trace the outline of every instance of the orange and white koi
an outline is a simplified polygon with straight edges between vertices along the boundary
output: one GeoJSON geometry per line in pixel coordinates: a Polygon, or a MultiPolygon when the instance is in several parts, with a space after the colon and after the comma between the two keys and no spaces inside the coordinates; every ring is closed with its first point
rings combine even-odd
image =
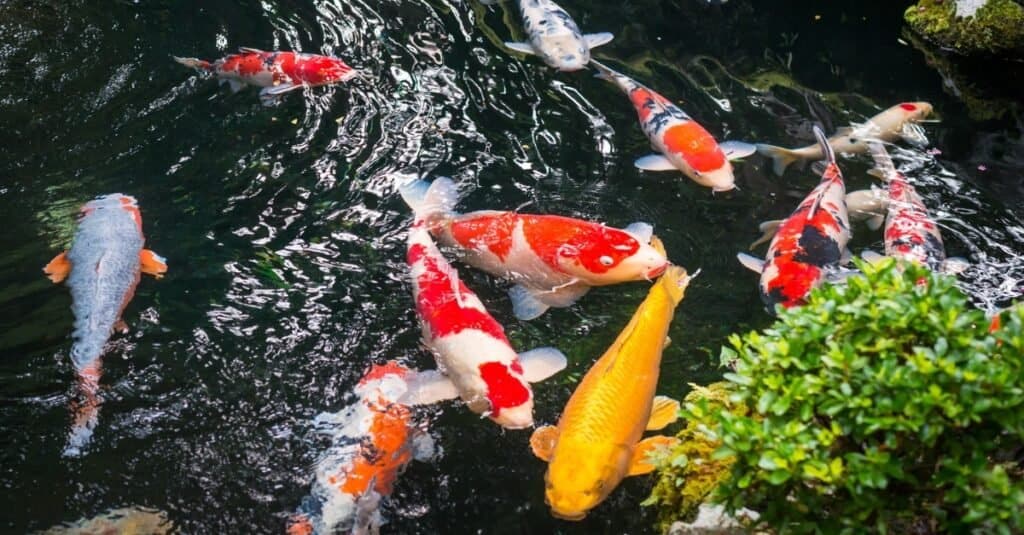
{"type": "Polygon", "coordinates": [[[599,223],[551,215],[535,215],[498,211],[482,211],[460,214],[453,212],[458,197],[456,186],[449,178],[438,178],[432,183],[417,181],[403,188],[403,197],[420,219],[425,220],[430,230],[444,246],[456,248],[464,261],[481,270],[518,283],[509,291],[517,319],[528,320],[538,317],[550,307],[567,307],[588,292],[591,287],[640,280],[650,280],[660,275],[668,265],[665,254],[649,245],[654,229],[647,223],[635,223],[624,229],[616,229],[599,223]],[[420,200],[428,197],[435,201],[426,204],[420,200]]]}
{"type": "Polygon", "coordinates": [[[680,171],[700,185],[712,188],[716,193],[735,189],[733,168],[730,161],[750,155],[756,150],[752,144],[736,141],[718,143],[706,129],[666,98],[632,79],[594,60],[590,61],[598,71],[598,77],[611,82],[625,92],[636,109],[642,129],[655,149],[661,153],[643,157],[635,161],[636,168],[651,171],[680,171]]]}
{"type": "Polygon", "coordinates": [[[289,521],[287,534],[294,535],[330,534],[341,532],[357,534],[375,533],[384,520],[379,511],[380,502],[390,495],[397,478],[411,460],[425,461],[434,457],[436,448],[430,435],[415,423],[406,397],[415,387],[419,374],[393,361],[382,365],[374,365],[362,378],[355,389],[356,402],[337,413],[321,413],[315,420],[318,430],[332,437],[332,443],[317,464],[312,491],[289,521]]]}
{"type": "MultiPolygon", "coordinates": [[[[512,348],[501,325],[490,315],[480,300],[460,279],[457,272],[441,254],[427,229],[427,224],[418,211],[409,235],[407,259],[412,275],[413,293],[425,343],[433,352],[442,375],[434,385],[421,385],[420,393],[430,392],[431,400],[416,399],[420,403],[459,396],[472,411],[486,416],[503,427],[513,429],[528,427],[533,424],[533,395],[529,383],[545,379],[566,366],[565,356],[555,348],[541,348],[519,355],[512,348]]],[[[423,203],[431,204],[437,202],[429,192],[423,203]]]]}
{"type": "Polygon", "coordinates": [[[783,221],[771,242],[764,261],[742,253],[737,256],[743,265],[760,274],[760,291],[762,299],[772,312],[778,303],[787,308],[803,304],[808,293],[829,276],[838,274],[841,261],[847,253],[846,246],[851,236],[847,207],[845,201],[845,185],[832,148],[821,130],[815,126],[814,131],[826,157],[827,164],[819,183],[788,218],[783,221]]]}
{"type": "MultiPolygon", "coordinates": [[[[871,172],[886,182],[889,200],[884,232],[884,243],[886,256],[920,264],[932,270],[954,273],[961,271],[966,268],[966,261],[959,258],[947,258],[942,238],[937,224],[930,216],[920,196],[915,189],[896,168],[884,145],[877,142],[868,142],[868,149],[875,163],[875,169],[871,172]]],[[[865,251],[862,256],[869,261],[878,261],[882,256],[870,251],[865,251]]]]}
{"type": "MultiPolygon", "coordinates": [[[[923,130],[917,123],[926,118],[933,110],[932,105],[926,102],[905,102],[894,106],[872,117],[866,123],[841,128],[828,141],[834,152],[840,153],[861,154],[867,152],[867,143],[872,140],[891,142],[899,138],[915,145],[925,145],[928,141],[923,130]]],[[[824,154],[818,143],[798,149],[789,149],[763,144],[757,145],[757,152],[765,156],[773,159],[773,169],[776,174],[781,176],[790,164],[798,160],[820,160],[824,154]]]]}
{"type": "Polygon", "coordinates": [[[88,202],[81,209],[74,239],[70,250],[59,254],[44,267],[45,273],[55,284],[66,280],[73,299],[72,311],[75,317],[72,348],[70,354],[78,379],[81,403],[73,407],[74,420],[64,454],[70,456],[79,455],[90,439],[97,421],[100,402],[99,385],[101,374],[101,357],[106,343],[115,329],[127,329],[120,317],[134,294],[142,272],[161,278],[167,269],[166,260],[144,247],[141,216],[135,197],[119,194],[109,194],[88,202]]]}
{"type": "Polygon", "coordinates": [[[245,85],[252,85],[264,88],[260,92],[261,99],[266,105],[275,102],[277,98],[286,93],[307,86],[319,86],[348,81],[358,76],[357,72],[339,58],[327,56],[286,51],[275,51],[269,52],[251,48],[241,47],[238,54],[232,54],[212,62],[195,58],[172,57],[174,60],[188,67],[213,74],[223,83],[228,83],[233,91],[237,92],[245,85]]]}

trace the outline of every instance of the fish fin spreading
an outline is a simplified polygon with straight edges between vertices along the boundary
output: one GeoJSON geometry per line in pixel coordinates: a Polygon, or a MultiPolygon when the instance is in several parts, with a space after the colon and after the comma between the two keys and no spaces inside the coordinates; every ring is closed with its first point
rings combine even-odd
{"type": "Polygon", "coordinates": [[[458,192],[456,184],[450,179],[446,177],[440,177],[429,183],[423,180],[415,180],[401,187],[399,192],[405,202],[413,210],[416,221],[427,220],[432,220],[439,216],[446,216],[452,212],[458,200],[458,192]]]}
{"type": "Polygon", "coordinates": [[[969,262],[965,259],[960,257],[950,257],[943,262],[942,269],[943,273],[951,275],[957,275],[967,270],[970,266],[969,262]]]}
{"type": "Polygon", "coordinates": [[[595,77],[604,80],[609,81],[618,85],[618,78],[623,76],[623,75],[600,62],[592,58],[589,63],[598,71],[595,77]]]}
{"type": "Polygon", "coordinates": [[[908,121],[903,124],[899,133],[899,137],[907,143],[919,148],[927,146],[929,141],[923,128],[919,124],[908,121]]]}
{"type": "Polygon", "coordinates": [[[883,181],[888,181],[889,177],[881,170],[876,168],[870,170],[866,172],[868,175],[883,181]]]}
{"type": "Polygon", "coordinates": [[[656,396],[653,401],[650,417],[646,427],[646,431],[660,430],[679,419],[680,404],[677,400],[664,396],[656,396]]]}
{"type": "Polygon", "coordinates": [[[144,249],[140,252],[141,272],[151,275],[157,278],[162,278],[167,269],[166,259],[149,249],[144,249]]]}
{"type": "Polygon", "coordinates": [[[65,280],[70,273],[72,267],[70,262],[67,257],[66,251],[55,256],[42,270],[53,283],[59,283],[65,280]]]}
{"type": "Polygon", "coordinates": [[[614,36],[612,33],[606,32],[599,32],[601,33],[587,34],[583,35],[583,38],[588,48],[591,49],[604,45],[613,40],[614,36]]]}
{"type": "Polygon", "coordinates": [[[875,164],[875,168],[871,169],[868,174],[887,182],[893,175],[897,174],[895,166],[888,152],[883,144],[877,141],[870,141],[867,143],[868,151],[875,164]]]}
{"type": "Polygon", "coordinates": [[[882,227],[885,221],[885,216],[880,214],[869,217],[866,221],[866,225],[872,230],[877,230],[882,227]]]}
{"type": "Polygon", "coordinates": [[[739,253],[737,257],[741,264],[748,269],[756,273],[760,274],[763,272],[765,261],[744,253],[739,253]]]}
{"type": "Polygon", "coordinates": [[[407,379],[408,389],[406,393],[399,398],[398,402],[405,405],[426,405],[457,398],[459,394],[454,384],[447,376],[436,370],[421,371],[407,379]]]}
{"type": "Polygon", "coordinates": [[[509,289],[508,293],[513,305],[513,313],[518,320],[527,321],[537,318],[546,312],[550,306],[542,302],[536,297],[535,293],[521,285],[516,285],[509,289]]]}
{"type": "Polygon", "coordinates": [[[265,53],[265,51],[259,49],[248,47],[239,47],[239,52],[244,53],[253,53],[258,54],[265,53]]]}
{"type": "Polygon", "coordinates": [[[435,458],[438,453],[438,447],[433,438],[428,432],[421,432],[415,433],[412,439],[412,455],[414,460],[422,462],[427,462],[435,458]]]}
{"type": "Polygon", "coordinates": [[[749,156],[757,152],[757,146],[750,143],[734,140],[730,140],[719,143],[719,145],[728,160],[735,160],[749,156]]]}
{"type": "Polygon", "coordinates": [[[519,354],[518,358],[523,370],[523,377],[527,382],[534,383],[542,381],[552,376],[563,369],[567,366],[567,359],[561,351],[552,347],[542,347],[527,351],[519,354]]]}
{"type": "Polygon", "coordinates": [[[755,146],[758,153],[773,160],[773,171],[778,176],[782,176],[788,166],[800,158],[794,153],[796,152],[781,147],[763,144],[759,144],[755,146]]]}
{"type": "Polygon", "coordinates": [[[196,58],[188,58],[173,56],[172,57],[175,61],[187,67],[195,69],[208,71],[212,69],[212,66],[210,62],[196,58]]]}
{"type": "Polygon", "coordinates": [[[626,227],[624,230],[642,243],[650,243],[653,236],[653,226],[648,223],[642,222],[634,222],[626,227]]]}
{"type": "Polygon", "coordinates": [[[281,83],[274,86],[263,88],[260,92],[261,97],[267,98],[268,97],[277,97],[294,90],[302,88],[304,84],[294,84],[285,82],[287,83],[281,83]]]}
{"type": "Polygon", "coordinates": [[[646,474],[654,471],[655,466],[650,460],[650,455],[660,449],[665,449],[673,447],[679,443],[679,439],[674,437],[660,436],[653,436],[640,441],[634,449],[627,476],[634,476],[646,474]]]}
{"type": "Polygon", "coordinates": [[[871,264],[876,264],[882,261],[887,257],[875,251],[871,250],[865,250],[861,252],[861,257],[867,262],[871,264]]]}
{"type": "Polygon", "coordinates": [[[558,428],[553,426],[543,426],[536,429],[530,438],[530,447],[535,456],[546,462],[550,462],[559,434],[558,428]]]}
{"type": "Polygon", "coordinates": [[[636,167],[642,170],[653,171],[678,171],[678,168],[674,165],[664,156],[660,154],[653,154],[636,159],[634,163],[636,167]]]}
{"type": "Polygon", "coordinates": [[[526,54],[533,55],[537,54],[535,50],[529,43],[519,42],[504,42],[504,45],[508,48],[514,51],[526,54]]]}
{"type": "Polygon", "coordinates": [[[749,250],[753,250],[757,246],[772,239],[774,237],[784,220],[771,220],[760,223],[759,228],[763,235],[749,245],[749,250]]]}

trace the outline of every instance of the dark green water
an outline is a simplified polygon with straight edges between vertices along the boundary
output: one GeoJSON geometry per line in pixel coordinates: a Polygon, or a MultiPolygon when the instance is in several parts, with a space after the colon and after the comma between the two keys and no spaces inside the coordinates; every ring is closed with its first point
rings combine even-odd
{"type": "MultiPolygon", "coordinates": [[[[0,1],[0,306],[0,531],[22,533],[130,504],[164,509],[184,533],[274,533],[309,491],[313,465],[324,446],[309,420],[349,403],[348,393],[369,364],[395,358],[421,369],[435,366],[421,347],[403,260],[409,213],[394,191],[394,176],[451,175],[463,186],[462,209],[511,209],[594,218],[619,227],[640,219],[653,223],[675,262],[702,271],[675,318],[663,368],[662,392],[682,396],[688,383],[717,379],[717,349],[728,333],[768,323],[756,293],[756,278],[733,258],[756,237],[756,223],[786,215],[818,178],[805,169],[776,179],[758,156],[738,166],[738,191],[716,196],[677,175],[640,174],[631,161],[650,151],[629,103],[615,88],[584,73],[554,73],[535,59],[510,56],[496,42],[521,36],[513,7],[431,0],[284,2],[71,1],[0,1]],[[72,321],[68,291],[45,280],[39,268],[71,242],[74,212],[89,198],[112,191],[135,195],[141,204],[148,246],[168,258],[168,277],[144,280],[124,316],[132,332],[112,339],[105,358],[100,423],[83,458],[63,458],[74,375],[67,355],[72,321]],[[170,54],[217,58],[238,46],[337,54],[376,81],[292,94],[277,108],[262,108],[252,88],[236,94],[171,62],[170,54]]],[[[815,120],[833,129],[904,100],[929,100],[943,120],[925,125],[937,154],[906,150],[896,156],[943,224],[948,251],[976,264],[962,278],[980,306],[1003,306],[1021,292],[1024,152],[1019,81],[1003,71],[976,65],[965,76],[1011,110],[998,118],[976,121],[956,93],[965,87],[938,74],[920,51],[900,43],[902,2],[862,2],[839,8],[816,2],[734,0],[718,8],[696,0],[562,3],[585,31],[613,31],[617,39],[596,54],[679,103],[717,136],[803,146],[815,120]],[[769,71],[778,85],[753,83],[769,71]]],[[[392,533],[646,533],[654,517],[639,507],[651,480],[632,478],[581,524],[552,520],[543,502],[543,465],[527,451],[528,432],[506,432],[453,404],[423,410],[445,454],[435,464],[411,464],[383,509],[392,533]]],[[[505,326],[517,348],[555,345],[570,355],[571,369],[536,388],[538,422],[553,422],[580,376],[622,328],[646,291],[646,283],[601,288],[574,305],[527,324],[514,320],[502,283],[462,265],[462,275],[505,326]]],[[[843,160],[850,190],[870,186],[866,157],[843,160]]],[[[859,229],[854,246],[880,246],[880,235],[859,229]]]]}

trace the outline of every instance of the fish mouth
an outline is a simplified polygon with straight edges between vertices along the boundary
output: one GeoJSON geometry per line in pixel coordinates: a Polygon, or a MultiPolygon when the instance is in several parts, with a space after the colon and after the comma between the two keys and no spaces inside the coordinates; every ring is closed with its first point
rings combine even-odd
{"type": "Polygon", "coordinates": [[[552,516],[563,520],[574,521],[580,521],[586,517],[586,512],[565,512],[552,508],[551,511],[552,516]]]}
{"type": "Polygon", "coordinates": [[[660,276],[667,270],[668,264],[666,263],[651,269],[645,273],[645,279],[652,280],[660,276]]]}

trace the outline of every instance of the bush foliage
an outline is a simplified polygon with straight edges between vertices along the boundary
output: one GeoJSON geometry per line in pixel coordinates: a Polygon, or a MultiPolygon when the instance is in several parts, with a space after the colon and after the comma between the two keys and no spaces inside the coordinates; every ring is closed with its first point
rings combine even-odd
{"type": "Polygon", "coordinates": [[[860,265],[867,275],[815,290],[806,306],[784,311],[768,330],[731,337],[721,356],[736,370],[725,377],[731,384],[731,404],[747,407],[747,411],[713,409],[708,416],[710,434],[722,442],[714,457],[732,459],[732,469],[713,496],[731,509],[746,507],[760,512],[762,521],[785,532],[849,532],[876,531],[929,533],[938,531],[1021,532],[1024,528],[1024,306],[1002,313],[1000,329],[990,334],[990,322],[981,311],[969,308],[966,297],[954,286],[955,280],[917,267],[886,263],[875,267],[860,265]]]}

